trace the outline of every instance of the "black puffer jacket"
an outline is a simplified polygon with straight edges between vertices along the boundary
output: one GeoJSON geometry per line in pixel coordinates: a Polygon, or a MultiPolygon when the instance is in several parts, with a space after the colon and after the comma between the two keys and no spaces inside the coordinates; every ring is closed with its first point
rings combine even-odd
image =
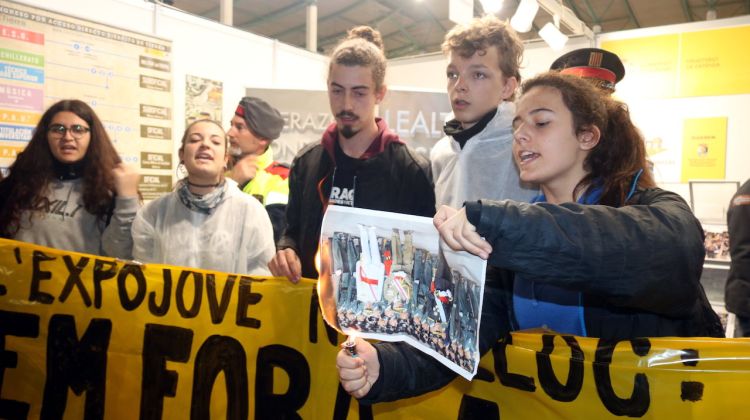
{"type": "Polygon", "coordinates": [[[732,199],[727,215],[731,264],[726,286],[725,300],[727,309],[741,317],[750,319],[750,180],[743,184],[732,199]]]}
{"type": "MultiPolygon", "coordinates": [[[[480,335],[480,351],[484,354],[495,342],[516,327],[512,304],[513,272],[523,273],[527,278],[583,293],[586,329],[590,337],[620,340],[638,337],[677,336],[724,336],[718,316],[712,311],[700,282],[704,253],[702,228],[683,199],[676,194],[658,189],[637,192],[629,205],[617,208],[600,205],[525,203],[509,201],[467,203],[467,217],[494,248],[488,263],[504,269],[485,285],[480,335]]],[[[380,343],[376,345],[381,366],[381,376],[363,402],[368,403],[398,399],[421,394],[439,388],[455,376],[432,358],[402,343],[380,343]]]]}
{"type": "MultiPolygon", "coordinates": [[[[356,174],[356,190],[353,207],[431,217],[435,214],[435,196],[428,162],[401,142],[396,135],[388,130],[384,121],[378,119],[379,135],[375,142],[376,153],[362,162],[356,174]]],[[[333,146],[337,135],[334,123],[326,132],[321,143],[309,145],[301,150],[295,158],[289,176],[289,199],[286,212],[287,226],[277,245],[278,249],[293,248],[301,260],[303,277],[316,279],[318,275],[313,263],[318,244],[325,205],[331,192],[332,176],[335,168],[333,146]]]]}

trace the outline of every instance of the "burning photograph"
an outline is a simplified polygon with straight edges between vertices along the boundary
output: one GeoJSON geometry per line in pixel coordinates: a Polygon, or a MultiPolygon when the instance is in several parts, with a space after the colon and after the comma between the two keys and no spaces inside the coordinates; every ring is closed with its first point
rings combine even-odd
{"type": "Polygon", "coordinates": [[[462,251],[456,252],[440,246],[439,235],[429,218],[330,205],[323,222],[320,245],[320,269],[319,293],[326,320],[345,334],[388,341],[404,341],[437,359],[456,372],[469,379],[475,374],[479,359],[478,336],[486,261],[462,251]]]}

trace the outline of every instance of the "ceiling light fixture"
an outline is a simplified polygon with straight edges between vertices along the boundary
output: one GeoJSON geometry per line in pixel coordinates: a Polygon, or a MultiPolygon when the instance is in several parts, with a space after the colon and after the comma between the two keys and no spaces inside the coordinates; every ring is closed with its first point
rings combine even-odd
{"type": "Polygon", "coordinates": [[[502,9],[503,5],[503,0],[479,0],[485,13],[490,14],[497,14],[502,9]]]}
{"type": "Polygon", "coordinates": [[[529,32],[531,30],[534,19],[539,9],[539,5],[536,0],[521,0],[521,1],[517,9],[510,22],[512,28],[518,32],[523,33],[529,32]]]}
{"type": "MultiPolygon", "coordinates": [[[[553,16],[557,15],[559,18],[559,23],[570,30],[571,34],[575,36],[582,35],[592,40],[594,39],[594,33],[587,25],[578,18],[572,10],[562,5],[560,1],[556,0],[537,0],[540,7],[553,16]]],[[[557,28],[559,33],[559,28],[557,28]]]]}
{"type": "Polygon", "coordinates": [[[549,23],[545,24],[539,32],[540,37],[554,50],[557,51],[561,50],[565,45],[569,38],[564,34],[552,23],[548,22],[549,23]]]}

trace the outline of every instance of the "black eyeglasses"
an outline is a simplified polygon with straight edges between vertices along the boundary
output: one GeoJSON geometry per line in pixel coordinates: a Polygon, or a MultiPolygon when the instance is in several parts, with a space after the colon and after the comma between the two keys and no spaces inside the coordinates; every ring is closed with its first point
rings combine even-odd
{"type": "Polygon", "coordinates": [[[53,124],[49,126],[48,132],[58,137],[64,137],[68,130],[74,138],[79,138],[90,131],[90,128],[79,124],[75,124],[68,127],[61,124],[53,124]]]}

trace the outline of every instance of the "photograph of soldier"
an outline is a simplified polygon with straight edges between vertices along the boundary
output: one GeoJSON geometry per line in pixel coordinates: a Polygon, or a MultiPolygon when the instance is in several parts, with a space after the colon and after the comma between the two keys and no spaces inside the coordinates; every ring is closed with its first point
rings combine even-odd
{"type": "Polygon", "coordinates": [[[479,269],[466,269],[472,264],[471,257],[455,258],[443,253],[431,222],[423,230],[403,224],[399,226],[378,220],[359,217],[344,223],[338,215],[334,227],[327,226],[328,214],[321,232],[321,283],[325,284],[329,277],[334,297],[338,327],[346,334],[355,333],[360,337],[394,341],[406,341],[454,368],[474,373],[474,365],[467,358],[467,343],[476,342],[484,266],[481,260],[477,261],[479,269]],[[455,267],[449,266],[449,257],[458,262],[455,267]]]}

